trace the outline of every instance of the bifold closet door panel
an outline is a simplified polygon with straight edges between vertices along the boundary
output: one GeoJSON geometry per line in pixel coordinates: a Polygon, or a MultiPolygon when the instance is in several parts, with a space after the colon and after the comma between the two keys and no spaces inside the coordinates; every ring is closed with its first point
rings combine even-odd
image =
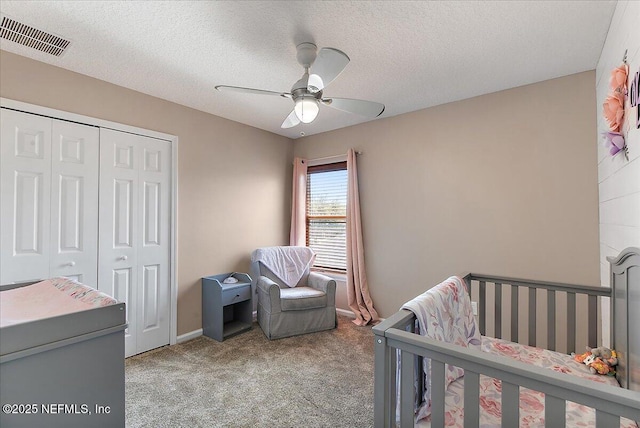
{"type": "Polygon", "coordinates": [[[52,173],[51,196],[51,233],[50,276],[63,276],[71,278],[95,288],[97,284],[98,230],[98,181],[99,159],[99,128],[91,126],[78,124],[54,119],[52,123],[52,173]]]}
{"type": "Polygon", "coordinates": [[[138,331],[137,336],[137,352],[141,353],[170,342],[170,224],[171,152],[169,142],[142,136],[139,146],[141,161],[139,173],[138,191],[140,204],[138,221],[139,239],[137,248],[138,252],[138,301],[136,306],[138,331]]]}
{"type": "Polygon", "coordinates": [[[0,283],[4,284],[49,278],[51,169],[51,119],[29,114],[4,109],[0,110],[0,126],[1,130],[0,151],[0,283]]]}
{"type": "Polygon", "coordinates": [[[139,156],[135,156],[139,138],[137,135],[100,128],[100,176],[98,289],[125,303],[127,326],[125,333],[125,356],[135,355],[137,325],[135,303],[137,299],[137,259],[136,244],[139,232],[136,226],[139,214],[137,185],[139,156]]]}
{"type": "Polygon", "coordinates": [[[126,304],[128,328],[125,334],[125,352],[128,356],[168,344],[170,333],[170,263],[170,184],[171,174],[170,143],[162,140],[106,129],[100,129],[101,168],[100,173],[100,237],[98,278],[98,288],[126,304]]]}

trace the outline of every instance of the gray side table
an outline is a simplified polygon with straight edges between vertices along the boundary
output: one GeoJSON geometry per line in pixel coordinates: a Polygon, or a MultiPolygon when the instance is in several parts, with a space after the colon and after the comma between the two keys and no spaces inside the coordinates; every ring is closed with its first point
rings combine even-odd
{"type": "Polygon", "coordinates": [[[251,278],[245,273],[227,273],[202,278],[202,318],[203,334],[218,341],[222,341],[229,337],[251,329],[252,323],[252,311],[251,278]],[[222,281],[230,275],[238,279],[238,283],[226,284],[222,281]]]}

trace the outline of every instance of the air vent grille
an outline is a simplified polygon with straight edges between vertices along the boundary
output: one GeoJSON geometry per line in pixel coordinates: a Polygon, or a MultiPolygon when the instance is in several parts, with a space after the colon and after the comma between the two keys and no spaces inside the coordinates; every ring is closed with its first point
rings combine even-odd
{"type": "Polygon", "coordinates": [[[38,50],[58,57],[63,54],[70,43],[70,41],[49,33],[39,30],[35,28],[21,23],[7,17],[2,17],[0,28],[0,38],[6,39],[38,50]]]}

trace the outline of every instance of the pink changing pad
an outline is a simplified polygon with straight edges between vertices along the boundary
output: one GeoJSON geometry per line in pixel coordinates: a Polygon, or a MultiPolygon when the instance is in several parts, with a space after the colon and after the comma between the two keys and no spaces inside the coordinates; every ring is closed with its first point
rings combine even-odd
{"type": "Polygon", "coordinates": [[[42,281],[31,285],[0,292],[0,327],[46,318],[57,316],[69,313],[82,311],[98,307],[112,305],[118,303],[115,299],[90,287],[67,278],[60,277],[42,281]]]}

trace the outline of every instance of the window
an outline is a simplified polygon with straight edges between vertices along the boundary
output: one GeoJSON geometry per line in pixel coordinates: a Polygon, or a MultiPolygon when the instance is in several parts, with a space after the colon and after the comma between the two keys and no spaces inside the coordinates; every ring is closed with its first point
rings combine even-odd
{"type": "Polygon", "coordinates": [[[306,243],[316,254],[315,267],[325,269],[346,272],[346,218],[347,196],[347,167],[346,162],[340,162],[323,165],[310,166],[307,171],[306,230],[306,243]]]}

